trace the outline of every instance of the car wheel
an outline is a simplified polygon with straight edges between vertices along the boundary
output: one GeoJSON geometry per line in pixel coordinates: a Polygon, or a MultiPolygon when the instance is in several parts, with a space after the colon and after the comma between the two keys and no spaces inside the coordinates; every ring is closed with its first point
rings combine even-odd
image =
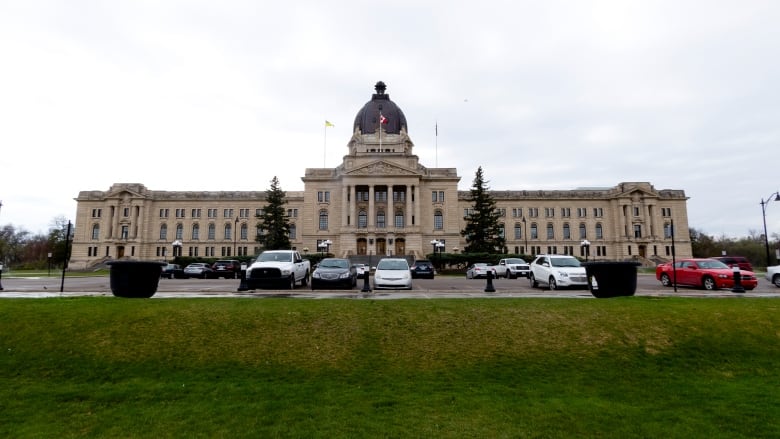
{"type": "Polygon", "coordinates": [[[291,274],[289,280],[288,289],[293,290],[295,289],[296,283],[294,274],[291,274]]]}
{"type": "Polygon", "coordinates": [[[551,275],[548,282],[550,290],[557,290],[558,288],[557,283],[554,277],[552,276],[551,275]]]}
{"type": "Polygon", "coordinates": [[[671,287],[672,285],[672,283],[670,277],[666,273],[662,274],[660,279],[662,286],[667,287],[671,287]]]}
{"type": "Polygon", "coordinates": [[[537,283],[533,274],[531,274],[533,273],[529,274],[529,281],[531,288],[536,288],[538,287],[538,283],[537,283]]]}
{"type": "Polygon", "coordinates": [[[301,286],[305,287],[308,284],[309,272],[307,271],[304,276],[302,280],[301,281],[301,286]]]}
{"type": "Polygon", "coordinates": [[[780,288],[780,274],[775,274],[772,279],[772,283],[777,287],[780,288]]]}
{"type": "Polygon", "coordinates": [[[714,290],[717,288],[714,279],[708,276],[705,276],[702,281],[702,285],[705,290],[710,290],[708,291],[714,290]]]}

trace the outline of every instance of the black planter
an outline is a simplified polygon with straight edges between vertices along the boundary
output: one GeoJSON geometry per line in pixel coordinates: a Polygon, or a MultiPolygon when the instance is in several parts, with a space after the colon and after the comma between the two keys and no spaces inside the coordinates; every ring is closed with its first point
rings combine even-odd
{"type": "Polygon", "coordinates": [[[621,262],[597,261],[583,263],[588,277],[588,286],[592,295],[598,298],[606,298],[624,296],[634,296],[637,284],[637,267],[642,264],[635,262],[621,262]]]}
{"type": "Polygon", "coordinates": [[[113,295],[118,297],[133,298],[150,298],[157,292],[159,279],[165,262],[147,261],[122,260],[120,261],[110,261],[106,263],[110,266],[110,285],[113,295]]]}

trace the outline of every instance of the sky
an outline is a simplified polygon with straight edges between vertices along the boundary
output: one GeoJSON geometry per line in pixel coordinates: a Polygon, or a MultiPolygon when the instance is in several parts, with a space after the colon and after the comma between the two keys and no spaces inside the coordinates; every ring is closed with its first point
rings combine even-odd
{"type": "MultiPolygon", "coordinates": [[[[0,224],[45,234],[58,216],[75,221],[76,197],[82,190],[108,190],[113,183],[141,183],[151,190],[184,191],[266,191],[275,175],[284,191],[302,190],[305,168],[338,167],[347,151],[355,115],[371,97],[376,81],[386,82],[389,96],[405,113],[414,150],[425,167],[457,167],[461,190],[468,190],[480,165],[491,190],[567,190],[582,187],[612,187],[621,182],[648,181],[657,189],[682,189],[687,194],[689,225],[710,236],[736,238],[763,233],[761,202],[780,190],[778,173],[780,133],[780,2],[774,0],[570,1],[483,0],[479,2],[404,0],[390,2],[297,0],[293,2],[249,1],[170,1],[0,0],[0,224]]],[[[780,201],[765,204],[769,235],[780,233],[780,201]]]]}

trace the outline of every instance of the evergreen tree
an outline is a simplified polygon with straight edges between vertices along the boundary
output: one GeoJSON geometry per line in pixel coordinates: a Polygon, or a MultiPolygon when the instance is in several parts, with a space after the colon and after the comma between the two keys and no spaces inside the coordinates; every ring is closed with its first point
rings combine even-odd
{"type": "Polygon", "coordinates": [[[286,210],[284,206],[287,202],[285,198],[285,194],[280,187],[278,179],[275,175],[271,181],[271,187],[266,193],[266,200],[267,204],[264,209],[262,214],[257,217],[260,221],[258,227],[260,232],[256,239],[268,250],[283,249],[290,249],[291,245],[289,237],[290,227],[286,210]]]}
{"type": "Polygon", "coordinates": [[[466,239],[466,246],[464,251],[468,253],[502,253],[505,245],[499,213],[497,212],[495,200],[489,195],[487,183],[484,178],[481,166],[477,170],[470,193],[470,199],[473,208],[467,216],[465,229],[460,232],[466,239]]]}

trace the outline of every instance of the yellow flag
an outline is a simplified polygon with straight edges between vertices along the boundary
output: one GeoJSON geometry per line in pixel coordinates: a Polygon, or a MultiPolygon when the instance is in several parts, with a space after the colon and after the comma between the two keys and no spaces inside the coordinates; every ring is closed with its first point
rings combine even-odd
{"type": "Polygon", "coordinates": [[[325,126],[328,127],[334,127],[335,125],[327,120],[325,120],[325,126]]]}

